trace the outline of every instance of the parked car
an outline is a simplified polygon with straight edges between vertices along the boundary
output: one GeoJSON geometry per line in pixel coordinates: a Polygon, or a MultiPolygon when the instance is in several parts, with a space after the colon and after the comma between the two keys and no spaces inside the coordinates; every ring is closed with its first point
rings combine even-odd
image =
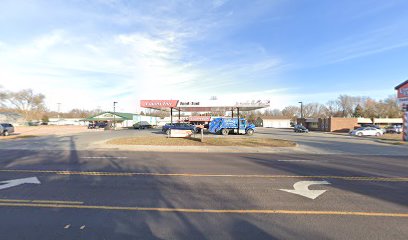
{"type": "Polygon", "coordinates": [[[350,131],[350,135],[359,136],[379,136],[383,135],[383,131],[380,129],[379,129],[372,127],[363,127],[350,131]]]}
{"type": "Polygon", "coordinates": [[[402,127],[403,126],[397,125],[393,126],[390,126],[386,128],[386,133],[390,133],[395,134],[393,133],[400,134],[401,134],[403,130],[402,127]]]}
{"type": "Polygon", "coordinates": [[[89,129],[95,129],[104,128],[108,126],[108,123],[106,122],[97,122],[95,123],[89,123],[88,128],[89,129]]]}
{"type": "Polygon", "coordinates": [[[164,133],[169,134],[171,129],[186,130],[191,130],[195,132],[199,132],[198,131],[197,127],[191,124],[185,123],[172,123],[174,124],[166,123],[162,128],[162,132],[166,132],[164,133]]]}
{"type": "Polygon", "coordinates": [[[0,126],[0,135],[7,136],[11,133],[14,133],[15,130],[13,125],[8,123],[1,123],[0,126]]]}
{"type": "Polygon", "coordinates": [[[133,128],[136,129],[141,129],[152,128],[152,125],[150,124],[146,121],[141,121],[139,122],[138,122],[134,124],[133,123],[133,128]]]}
{"type": "Polygon", "coordinates": [[[370,127],[378,129],[382,131],[382,134],[385,134],[386,133],[386,129],[382,128],[379,126],[372,124],[363,124],[362,127],[370,127]]]}
{"type": "Polygon", "coordinates": [[[299,124],[295,125],[294,126],[294,132],[303,133],[308,133],[309,131],[307,128],[302,125],[297,125],[299,124]]]}
{"type": "Polygon", "coordinates": [[[28,126],[39,126],[40,124],[40,122],[30,121],[29,123],[28,121],[28,126]]]}

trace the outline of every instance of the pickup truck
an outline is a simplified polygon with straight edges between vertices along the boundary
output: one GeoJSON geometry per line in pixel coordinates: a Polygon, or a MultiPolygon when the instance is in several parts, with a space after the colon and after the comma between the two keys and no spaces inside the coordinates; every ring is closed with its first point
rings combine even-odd
{"type": "Polygon", "coordinates": [[[253,135],[253,134],[255,130],[255,125],[250,123],[246,120],[242,118],[240,119],[239,120],[239,132],[238,129],[238,119],[236,118],[216,118],[210,122],[209,127],[209,132],[216,134],[228,135],[230,133],[235,133],[242,134],[253,135]]]}

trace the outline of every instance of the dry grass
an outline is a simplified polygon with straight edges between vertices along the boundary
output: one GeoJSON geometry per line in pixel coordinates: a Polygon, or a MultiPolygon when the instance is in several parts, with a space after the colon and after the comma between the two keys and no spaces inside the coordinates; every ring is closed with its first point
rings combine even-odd
{"type": "Polygon", "coordinates": [[[383,143],[386,143],[394,145],[403,145],[408,144],[408,143],[403,141],[402,139],[403,135],[401,134],[386,134],[378,138],[379,141],[383,143]]]}
{"type": "Polygon", "coordinates": [[[404,135],[401,134],[386,134],[382,135],[381,137],[379,137],[380,139],[389,140],[402,140],[402,136],[404,135]]]}
{"type": "Polygon", "coordinates": [[[252,138],[248,137],[238,138],[230,138],[226,137],[220,138],[205,138],[201,143],[199,139],[187,138],[167,138],[162,136],[160,137],[137,137],[119,138],[108,141],[108,144],[121,145],[145,145],[168,146],[235,146],[258,147],[293,147],[297,145],[294,142],[285,140],[272,139],[268,138],[252,138]]]}

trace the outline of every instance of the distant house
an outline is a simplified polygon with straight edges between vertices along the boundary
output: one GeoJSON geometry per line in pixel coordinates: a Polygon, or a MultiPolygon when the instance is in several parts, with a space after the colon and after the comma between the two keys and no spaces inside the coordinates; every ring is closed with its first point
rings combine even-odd
{"type": "Polygon", "coordinates": [[[265,116],[261,117],[258,117],[255,121],[255,125],[259,127],[272,128],[290,128],[291,126],[291,119],[283,117],[265,116]]]}
{"type": "Polygon", "coordinates": [[[3,123],[10,123],[14,125],[24,125],[25,121],[24,117],[20,114],[12,112],[0,112],[0,122],[3,123]]]}

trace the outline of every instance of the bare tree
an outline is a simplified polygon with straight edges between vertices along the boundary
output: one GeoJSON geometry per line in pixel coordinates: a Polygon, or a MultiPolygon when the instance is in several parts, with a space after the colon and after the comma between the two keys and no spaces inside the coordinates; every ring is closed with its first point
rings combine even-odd
{"type": "Polygon", "coordinates": [[[377,104],[377,108],[376,108],[380,117],[384,117],[393,118],[400,117],[401,115],[401,110],[398,104],[397,99],[395,96],[391,96],[387,98],[378,102],[377,104]]]}
{"type": "Polygon", "coordinates": [[[6,107],[7,93],[4,89],[3,91],[3,88],[0,84],[0,106],[1,108],[5,108],[6,107]]]}
{"type": "Polygon", "coordinates": [[[12,106],[25,117],[26,120],[33,120],[33,117],[37,117],[38,114],[45,111],[46,110],[44,102],[45,96],[42,94],[35,94],[32,89],[26,89],[16,92],[8,92],[7,95],[7,100],[10,104],[12,106]]]}
{"type": "Polygon", "coordinates": [[[282,114],[281,110],[277,109],[272,109],[269,113],[270,116],[282,116],[282,114]]]}
{"type": "Polygon", "coordinates": [[[364,102],[363,103],[364,114],[363,115],[364,117],[372,119],[375,118],[379,117],[378,108],[377,110],[378,105],[376,101],[373,99],[369,98],[365,98],[364,102]]]}
{"type": "Polygon", "coordinates": [[[331,100],[326,103],[326,111],[325,115],[328,117],[335,117],[340,115],[340,108],[336,101],[332,100],[331,100]]]}
{"type": "Polygon", "coordinates": [[[354,97],[346,95],[340,95],[337,100],[336,102],[340,109],[342,118],[343,117],[351,117],[353,114],[355,108],[360,101],[360,97],[354,97]]]}
{"type": "Polygon", "coordinates": [[[289,106],[285,107],[282,111],[282,115],[293,120],[296,120],[298,116],[299,118],[300,116],[300,108],[296,106],[289,106]]]}

